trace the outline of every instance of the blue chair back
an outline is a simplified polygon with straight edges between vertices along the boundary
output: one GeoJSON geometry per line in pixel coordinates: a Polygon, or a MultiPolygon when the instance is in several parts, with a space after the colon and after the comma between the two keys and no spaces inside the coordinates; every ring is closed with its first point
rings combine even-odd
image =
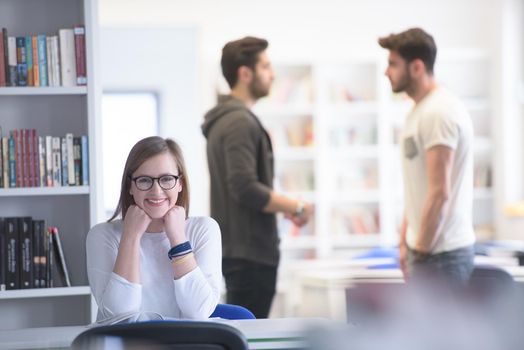
{"type": "Polygon", "coordinates": [[[256,319],[255,315],[251,311],[244,307],[238,305],[228,304],[218,304],[216,308],[210,317],[217,317],[230,320],[245,319],[256,319]]]}

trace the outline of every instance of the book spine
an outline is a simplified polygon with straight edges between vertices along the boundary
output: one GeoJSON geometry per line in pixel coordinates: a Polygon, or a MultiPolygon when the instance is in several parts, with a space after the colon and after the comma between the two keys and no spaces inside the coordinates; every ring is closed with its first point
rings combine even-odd
{"type": "Polygon", "coordinates": [[[20,242],[19,247],[19,262],[20,270],[19,268],[20,276],[20,287],[23,289],[33,288],[33,275],[32,252],[32,234],[31,227],[32,217],[22,217],[18,218],[19,222],[19,238],[20,242]]]}
{"type": "Polygon", "coordinates": [[[59,49],[58,36],[55,35],[51,37],[51,45],[53,73],[53,79],[55,83],[55,86],[60,86],[61,84],[61,77],[59,57],[59,49]]]}
{"type": "Polygon", "coordinates": [[[23,187],[30,187],[32,180],[32,176],[30,168],[30,157],[31,153],[30,144],[30,133],[28,129],[20,130],[22,137],[22,148],[23,146],[22,155],[23,177],[23,187]]]}
{"type": "Polygon", "coordinates": [[[74,170],[75,182],[78,186],[82,184],[81,179],[81,171],[82,173],[81,166],[81,142],[79,137],[74,137],[73,139],[73,143],[74,165],[74,170]]]}
{"type": "Polygon", "coordinates": [[[73,138],[74,138],[72,133],[67,133],[66,136],[67,157],[68,169],[68,184],[71,185],[75,185],[75,170],[74,155],[73,138]]]}
{"type": "Polygon", "coordinates": [[[76,69],[76,81],[77,85],[86,85],[87,83],[86,65],[85,42],[85,30],[84,26],[75,26],[74,29],[75,47],[76,69]]]}
{"type": "Polygon", "coordinates": [[[32,43],[33,61],[33,72],[34,86],[40,86],[40,82],[39,63],[38,40],[38,36],[32,36],[31,38],[32,43]]]}
{"type": "MultiPolygon", "coordinates": [[[[0,188],[3,188],[4,186],[4,149],[2,133],[0,127],[0,188]]],[[[0,231],[0,235],[2,232],[3,231],[0,231]]]]}
{"type": "Polygon", "coordinates": [[[68,158],[67,149],[67,145],[66,138],[64,137],[62,138],[61,139],[61,159],[62,179],[62,186],[68,186],[68,178],[69,180],[68,173],[68,166],[67,162],[68,158]]]}
{"type": "Polygon", "coordinates": [[[5,219],[0,216],[0,291],[6,290],[6,284],[7,262],[7,243],[5,231],[6,231],[5,224],[5,219]]]}
{"type": "Polygon", "coordinates": [[[82,164],[81,168],[82,172],[82,185],[87,186],[89,185],[89,159],[88,144],[88,140],[87,135],[82,135],[81,138],[81,149],[82,155],[81,153],[82,164]]]}
{"type": "Polygon", "coordinates": [[[30,36],[26,36],[25,39],[26,60],[27,68],[27,86],[34,86],[33,62],[32,38],[31,36],[30,36]]]}
{"type": "Polygon", "coordinates": [[[46,233],[45,249],[46,257],[46,267],[45,271],[46,281],[46,287],[51,288],[54,286],[53,281],[53,273],[52,275],[53,267],[53,262],[54,258],[53,249],[53,238],[51,230],[51,228],[47,228],[46,233]]]}
{"type": "Polygon", "coordinates": [[[62,246],[60,237],[59,232],[57,227],[53,227],[51,230],[53,237],[53,241],[54,251],[56,259],[62,279],[64,285],[71,288],[71,284],[68,270],[64,253],[62,246]]]}
{"type": "Polygon", "coordinates": [[[7,82],[6,75],[6,67],[7,63],[6,58],[6,52],[7,48],[4,43],[4,27],[0,33],[0,86],[6,86],[7,82]]]}
{"type": "Polygon", "coordinates": [[[9,86],[18,86],[17,67],[17,60],[16,41],[16,37],[8,37],[7,43],[8,51],[8,76],[9,86]]]}
{"type": "Polygon", "coordinates": [[[31,128],[30,133],[32,148],[32,163],[31,163],[33,178],[33,186],[38,187],[40,186],[40,177],[39,154],[39,149],[38,138],[36,129],[32,129],[31,128]]]}
{"type": "Polygon", "coordinates": [[[26,50],[25,37],[16,37],[16,42],[17,64],[18,86],[27,86],[27,65],[26,50]]]}
{"type": "Polygon", "coordinates": [[[53,68],[52,64],[52,60],[51,53],[52,53],[51,46],[51,37],[46,37],[46,62],[47,72],[48,86],[55,86],[53,78],[54,78],[53,72],[52,69],[53,68]]]}
{"type": "Polygon", "coordinates": [[[61,85],[69,87],[76,86],[76,75],[75,46],[75,42],[74,33],[73,29],[59,29],[59,44],[61,71],[61,85]]]}
{"type": "Polygon", "coordinates": [[[39,74],[40,86],[48,86],[48,79],[47,64],[46,41],[46,35],[37,35],[38,53],[39,62],[38,60],[39,67],[39,74]]]}
{"type": "Polygon", "coordinates": [[[16,150],[15,141],[13,136],[12,136],[8,139],[9,161],[9,187],[12,188],[16,187],[16,150]]]}
{"type": "Polygon", "coordinates": [[[34,288],[40,288],[40,250],[39,252],[40,246],[39,220],[32,220],[32,235],[33,243],[32,247],[33,267],[33,282],[34,288]]]}
{"type": "Polygon", "coordinates": [[[2,150],[3,156],[2,154],[3,168],[3,187],[5,188],[9,188],[9,178],[10,174],[9,169],[9,138],[7,137],[2,137],[2,150]]]}
{"type": "Polygon", "coordinates": [[[46,221],[42,220],[38,220],[38,229],[37,233],[39,237],[39,244],[38,248],[39,260],[39,269],[38,273],[40,281],[40,288],[45,288],[47,285],[46,275],[47,265],[46,243],[47,239],[46,221]]]}
{"type": "Polygon", "coordinates": [[[53,186],[61,186],[62,181],[61,164],[61,155],[60,150],[61,146],[60,137],[53,137],[52,140],[52,154],[53,182],[53,186]]]}
{"type": "Polygon", "coordinates": [[[23,144],[20,131],[18,130],[13,130],[12,132],[15,143],[15,154],[16,176],[16,187],[23,187],[23,181],[24,177],[23,172],[23,166],[22,162],[23,148],[22,146],[23,144]]]}
{"type": "Polygon", "coordinates": [[[4,64],[4,70],[5,82],[5,86],[9,85],[9,63],[8,42],[8,37],[7,30],[6,28],[2,28],[2,33],[3,41],[4,53],[3,51],[4,57],[3,56],[4,64]]]}
{"type": "Polygon", "coordinates": [[[6,289],[12,290],[13,289],[19,289],[20,285],[18,258],[19,245],[18,222],[17,218],[5,218],[5,229],[7,244],[7,259],[6,282],[6,289]]]}
{"type": "Polygon", "coordinates": [[[43,187],[47,186],[46,159],[46,152],[45,154],[46,147],[45,138],[40,136],[38,136],[38,143],[39,173],[40,177],[39,178],[39,186],[43,187]]]}
{"type": "Polygon", "coordinates": [[[46,186],[48,187],[52,187],[53,185],[53,167],[52,146],[52,136],[47,135],[46,137],[45,135],[45,140],[46,148],[45,146],[46,162],[46,186]]]}

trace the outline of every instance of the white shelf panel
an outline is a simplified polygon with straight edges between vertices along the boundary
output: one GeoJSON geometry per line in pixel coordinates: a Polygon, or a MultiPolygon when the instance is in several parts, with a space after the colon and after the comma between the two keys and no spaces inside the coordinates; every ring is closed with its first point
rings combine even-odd
{"type": "Polygon", "coordinates": [[[0,96],[14,96],[37,95],[87,95],[87,86],[79,86],[77,87],[4,87],[0,88],[0,96]]]}
{"type": "Polygon", "coordinates": [[[70,187],[37,187],[15,188],[4,188],[0,189],[0,197],[27,196],[44,196],[67,195],[78,195],[89,194],[90,190],[89,186],[72,186],[70,187]]]}
{"type": "Polygon", "coordinates": [[[0,291],[0,299],[4,300],[9,299],[31,298],[46,297],[59,297],[66,296],[85,295],[87,296],[91,294],[90,286],[79,286],[75,287],[46,288],[28,289],[14,290],[0,291]]]}
{"type": "Polygon", "coordinates": [[[312,249],[316,249],[317,245],[317,236],[298,236],[294,237],[286,236],[281,238],[280,248],[284,250],[297,250],[312,249]]]}

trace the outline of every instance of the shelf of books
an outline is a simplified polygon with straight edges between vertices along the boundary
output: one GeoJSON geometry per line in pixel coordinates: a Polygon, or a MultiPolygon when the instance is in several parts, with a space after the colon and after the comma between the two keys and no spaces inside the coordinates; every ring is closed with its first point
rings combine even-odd
{"type": "Polygon", "coordinates": [[[88,231],[93,224],[96,203],[94,191],[96,178],[93,174],[95,116],[98,104],[96,93],[93,56],[97,26],[97,0],[53,0],[31,1],[4,0],[0,4],[0,160],[0,306],[3,316],[0,320],[0,329],[87,324],[93,321],[95,312],[87,279],[85,255],[85,239],[88,231]]]}

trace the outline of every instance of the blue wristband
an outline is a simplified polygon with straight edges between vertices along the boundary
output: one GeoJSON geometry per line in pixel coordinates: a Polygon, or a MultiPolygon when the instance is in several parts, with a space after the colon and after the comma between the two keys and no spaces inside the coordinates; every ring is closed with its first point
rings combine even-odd
{"type": "Polygon", "coordinates": [[[185,255],[192,252],[192,248],[188,240],[185,242],[177,245],[171,248],[168,253],[168,257],[172,260],[173,258],[178,256],[185,255]]]}

